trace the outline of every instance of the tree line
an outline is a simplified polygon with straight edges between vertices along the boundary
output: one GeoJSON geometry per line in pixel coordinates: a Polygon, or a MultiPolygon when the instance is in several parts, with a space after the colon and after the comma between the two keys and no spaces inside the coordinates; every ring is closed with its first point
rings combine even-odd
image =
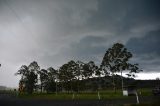
{"type": "MultiPolygon", "coordinates": [[[[53,67],[49,67],[48,69],[40,69],[40,67],[36,61],[34,61],[27,66],[28,65],[22,65],[18,71],[17,71],[16,75],[21,75],[21,78],[19,82],[19,89],[21,92],[25,92],[29,94],[32,94],[35,90],[39,90],[39,88],[41,92],[61,92],[65,90],[65,91],[72,92],[78,92],[81,90],[86,90],[88,85],[86,83],[87,80],[93,78],[97,78],[97,80],[104,76],[111,76],[112,80],[111,85],[113,85],[113,88],[116,93],[115,73],[120,72],[121,74],[122,90],[123,88],[123,79],[122,74],[123,70],[128,72],[128,77],[135,77],[135,73],[137,73],[141,71],[138,66],[138,64],[133,64],[129,63],[129,59],[133,58],[132,57],[132,53],[127,50],[128,49],[124,47],[124,45],[120,43],[117,43],[107,50],[104,56],[100,65],[98,66],[92,61],[87,62],[77,61],[72,60],[64,64],[58,69],[54,69],[53,67]]],[[[94,84],[92,87],[95,86],[98,91],[98,86],[94,84]]]]}

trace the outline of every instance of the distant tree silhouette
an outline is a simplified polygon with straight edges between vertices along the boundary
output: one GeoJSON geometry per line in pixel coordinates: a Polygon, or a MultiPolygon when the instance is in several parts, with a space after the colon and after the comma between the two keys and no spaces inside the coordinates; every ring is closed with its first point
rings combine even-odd
{"type": "Polygon", "coordinates": [[[39,74],[40,84],[41,82],[40,87],[42,93],[43,91],[43,90],[45,87],[48,80],[48,74],[47,70],[43,69],[42,69],[37,73],[39,74]]]}
{"type": "Polygon", "coordinates": [[[21,75],[21,81],[20,79],[21,84],[20,82],[21,85],[23,82],[24,89],[27,93],[32,94],[34,89],[36,88],[36,84],[38,80],[37,77],[38,79],[38,75],[37,74],[40,68],[38,65],[38,63],[34,61],[35,62],[30,63],[30,65],[29,66],[23,65],[21,67],[16,74],[17,75],[21,75]]]}
{"type": "Polygon", "coordinates": [[[93,77],[93,75],[96,71],[98,68],[93,61],[89,61],[89,62],[84,64],[83,66],[83,70],[82,74],[83,72],[83,76],[86,80],[87,79],[91,77],[93,77]]]}
{"type": "Polygon", "coordinates": [[[48,74],[46,75],[48,75],[46,84],[45,85],[45,90],[48,92],[53,92],[57,91],[57,82],[58,78],[57,80],[58,72],[58,71],[51,67],[50,66],[47,70],[48,74]]]}
{"type": "Polygon", "coordinates": [[[156,80],[160,80],[160,78],[158,77],[156,77],[156,80]]]}
{"type": "Polygon", "coordinates": [[[70,89],[72,91],[73,90],[72,86],[72,82],[75,78],[75,74],[76,70],[77,66],[76,68],[76,63],[72,60],[67,63],[63,65],[59,68],[59,80],[61,81],[64,88],[69,91],[70,89]]]}
{"type": "Polygon", "coordinates": [[[114,77],[116,72],[121,72],[122,84],[122,91],[123,89],[123,82],[122,71],[126,70],[130,70],[130,73],[129,74],[140,72],[139,67],[138,69],[138,64],[131,64],[129,63],[129,59],[133,57],[132,56],[131,52],[128,52],[126,48],[125,48],[123,44],[117,43],[113,45],[111,49],[110,47],[106,52],[103,58],[101,65],[102,69],[106,71],[105,73],[111,73],[113,80],[113,85],[115,93],[116,91],[116,86],[114,77]]]}
{"type": "Polygon", "coordinates": [[[81,61],[77,61],[76,64],[76,70],[75,74],[76,84],[76,88],[74,90],[78,92],[79,92],[79,90],[81,86],[80,80],[82,79],[83,73],[83,67],[85,63],[84,63],[81,61]]]}
{"type": "Polygon", "coordinates": [[[26,91],[26,87],[24,86],[26,86],[27,74],[29,73],[28,66],[24,65],[23,64],[15,75],[21,75],[21,78],[19,82],[19,88],[20,92],[22,92],[26,91]]]}
{"type": "MultiPolygon", "coordinates": [[[[69,92],[70,91],[74,91],[79,92],[79,90],[93,89],[98,91],[100,86],[100,79],[104,79],[101,77],[105,76],[105,78],[109,78],[107,84],[108,82],[111,87],[111,83],[112,81],[113,88],[116,94],[116,83],[114,82],[117,82],[115,78],[119,79],[121,78],[121,86],[123,91],[123,79],[122,74],[123,70],[128,72],[128,77],[135,77],[135,73],[137,73],[141,71],[138,66],[138,64],[133,64],[129,63],[129,59],[133,58],[132,57],[132,53],[127,50],[124,46],[124,45],[120,43],[117,43],[107,50],[104,56],[100,65],[101,66],[97,66],[94,62],[95,61],[90,61],[85,63],[81,61],[76,62],[72,60],[62,65],[59,69],[55,69],[51,67],[47,69],[40,69],[40,67],[36,61],[34,61],[27,66],[28,65],[22,65],[15,75],[21,75],[21,78],[19,82],[19,86],[20,90],[24,91],[30,94],[32,94],[35,89],[40,88],[41,92],[45,91],[50,92],[54,92],[61,91],[64,89],[69,92]],[[115,76],[116,71],[121,73],[121,77],[117,76],[115,76]],[[92,81],[92,79],[96,79],[96,81],[92,81]]],[[[105,86],[105,83],[102,85],[105,86]]],[[[99,96],[99,91],[98,94],[99,96]]]]}

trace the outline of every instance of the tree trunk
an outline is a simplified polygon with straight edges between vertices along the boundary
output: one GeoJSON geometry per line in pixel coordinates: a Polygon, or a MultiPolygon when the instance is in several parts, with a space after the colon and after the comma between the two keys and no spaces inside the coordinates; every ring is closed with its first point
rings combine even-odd
{"type": "Polygon", "coordinates": [[[115,81],[114,74],[112,75],[113,81],[113,85],[114,93],[116,93],[116,86],[115,81]]]}
{"type": "Polygon", "coordinates": [[[99,101],[101,98],[99,91],[100,87],[99,84],[100,86],[100,74],[98,77],[98,83],[99,81],[98,86],[97,92],[98,96],[99,101]]]}
{"type": "Polygon", "coordinates": [[[40,87],[41,90],[41,94],[42,92],[42,85],[41,83],[41,89],[40,87]]]}
{"type": "Polygon", "coordinates": [[[123,89],[124,85],[123,80],[122,72],[121,70],[121,75],[122,87],[122,91],[123,93],[123,89]]]}
{"type": "Polygon", "coordinates": [[[56,82],[56,96],[57,94],[57,80],[56,82]]]}
{"type": "Polygon", "coordinates": [[[77,91],[79,94],[79,78],[78,76],[77,85],[77,91]]]}
{"type": "Polygon", "coordinates": [[[61,82],[61,92],[63,92],[64,87],[64,83],[63,85],[64,82],[61,82]]]}
{"type": "Polygon", "coordinates": [[[72,87],[73,82],[71,81],[70,80],[71,86],[71,93],[73,93],[73,85],[72,87]]]}

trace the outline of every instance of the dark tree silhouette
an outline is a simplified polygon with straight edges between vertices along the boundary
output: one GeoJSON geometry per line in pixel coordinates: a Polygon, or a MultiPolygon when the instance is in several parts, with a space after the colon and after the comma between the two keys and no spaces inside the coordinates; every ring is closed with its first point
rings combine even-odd
{"type": "Polygon", "coordinates": [[[43,91],[43,90],[45,87],[48,80],[48,74],[47,70],[43,69],[42,69],[37,73],[39,74],[40,84],[41,82],[40,87],[42,93],[43,91]]]}
{"type": "Polygon", "coordinates": [[[82,74],[83,72],[83,76],[86,80],[87,79],[91,77],[93,77],[93,75],[96,71],[98,68],[93,61],[89,61],[89,62],[84,64],[83,66],[83,70],[82,74]]]}
{"type": "Polygon", "coordinates": [[[61,82],[63,87],[61,88],[65,87],[64,88],[69,91],[70,89],[72,91],[73,90],[72,87],[72,82],[75,78],[75,74],[76,70],[77,67],[75,66],[77,66],[75,62],[72,60],[67,63],[63,65],[59,68],[59,79],[61,82]]]}
{"type": "Polygon", "coordinates": [[[23,64],[15,75],[21,75],[21,78],[19,82],[19,88],[20,92],[22,92],[26,91],[26,86],[27,76],[29,73],[28,66],[24,65],[23,64]]]}
{"type": "Polygon", "coordinates": [[[21,83],[19,84],[23,84],[24,88],[24,89],[27,93],[32,94],[34,89],[36,88],[36,84],[38,80],[38,75],[37,74],[40,68],[38,65],[38,63],[34,61],[35,62],[30,63],[30,65],[29,66],[23,65],[21,67],[16,74],[17,75],[21,75],[21,80],[20,81],[21,83]]]}
{"type": "Polygon", "coordinates": [[[50,66],[47,70],[48,72],[47,77],[48,75],[47,80],[47,81],[45,85],[45,90],[48,92],[55,92],[56,91],[57,93],[57,81],[58,71],[51,67],[50,66]]]}
{"type": "Polygon", "coordinates": [[[76,84],[77,87],[76,87],[75,91],[79,92],[79,89],[81,85],[80,83],[80,79],[82,79],[83,73],[83,69],[84,63],[81,61],[77,61],[76,64],[76,70],[75,74],[76,84]]]}
{"type": "MultiPolygon", "coordinates": [[[[133,58],[132,57],[132,54],[125,48],[123,44],[117,43],[107,50],[100,65],[100,67],[95,64],[94,61],[90,61],[86,63],[79,61],[76,62],[72,60],[63,65],[58,69],[57,70],[51,67],[50,66],[47,70],[45,69],[41,69],[40,71],[40,66],[38,66],[38,63],[34,61],[27,66],[26,65],[22,65],[16,74],[17,75],[21,75],[21,78],[19,84],[19,88],[24,91],[30,94],[39,87],[42,93],[44,91],[50,92],[54,92],[61,91],[64,89],[73,93],[73,91],[79,92],[79,89],[83,90],[88,89],[97,90],[98,92],[100,85],[100,79],[101,79],[109,78],[108,83],[112,82],[113,87],[115,92],[116,92],[116,86],[115,79],[120,78],[119,76],[115,76],[116,71],[121,73],[122,91],[123,89],[123,79],[122,72],[124,71],[128,72],[128,77],[135,77],[135,73],[137,73],[141,71],[138,66],[138,64],[133,64],[129,63],[129,59],[133,58]],[[39,79],[40,83],[39,85],[38,81],[39,79]],[[113,76],[111,77],[111,79],[109,75],[113,76]],[[105,75],[105,77],[103,78],[102,77],[105,75]],[[96,81],[92,81],[95,80],[96,78],[96,81]]],[[[104,83],[103,86],[105,85],[104,83]]],[[[99,96],[99,91],[98,94],[99,96]]]]}
{"type": "Polygon", "coordinates": [[[105,54],[102,61],[101,65],[102,69],[103,69],[108,72],[104,72],[106,73],[110,72],[113,78],[113,85],[115,93],[116,91],[115,77],[114,77],[116,72],[121,72],[122,86],[122,91],[123,89],[123,82],[122,71],[126,70],[130,70],[130,74],[133,73],[141,72],[140,71],[137,65],[138,64],[131,64],[129,63],[129,59],[133,57],[132,56],[131,52],[128,52],[126,48],[125,48],[123,44],[117,43],[113,45],[113,47],[108,49],[105,54]]]}

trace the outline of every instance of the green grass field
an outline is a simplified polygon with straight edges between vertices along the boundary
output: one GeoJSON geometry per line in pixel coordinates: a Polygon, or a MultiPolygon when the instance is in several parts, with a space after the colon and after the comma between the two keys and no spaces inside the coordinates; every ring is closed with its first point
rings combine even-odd
{"type": "MultiPolygon", "coordinates": [[[[56,93],[58,94],[52,93],[49,94],[45,93],[34,93],[30,95],[24,94],[19,94],[20,99],[21,98],[36,99],[36,98],[39,99],[49,99],[64,100],[71,100],[73,99],[84,100],[82,99],[86,100],[90,99],[95,100],[100,99],[98,98],[98,94],[95,90],[95,92],[88,92],[72,93],[56,93]]],[[[123,97],[122,92],[121,90],[117,90],[117,91],[115,94],[113,90],[102,90],[104,91],[100,91],[99,94],[100,94],[100,98],[105,100],[106,99],[115,99],[122,98],[122,99],[128,98],[130,97],[124,96],[123,97]]],[[[142,95],[140,96],[151,96],[152,94],[151,89],[140,89],[139,88],[138,93],[142,95]]]]}
{"type": "MultiPolygon", "coordinates": [[[[61,93],[63,92],[59,93],[48,93],[50,94],[45,93],[41,93],[39,92],[31,94],[31,95],[23,93],[19,94],[18,93],[18,98],[25,99],[36,99],[40,100],[38,99],[46,100],[44,99],[49,100],[74,100],[72,99],[77,100],[96,100],[100,99],[98,97],[98,93],[96,91],[92,92],[86,91],[82,91],[84,92],[76,93],[61,93]]],[[[112,100],[110,101],[116,100],[114,101],[121,100],[129,100],[134,99],[136,100],[135,96],[124,96],[123,97],[122,92],[121,90],[117,90],[117,91],[115,94],[113,90],[102,90],[100,91],[99,92],[101,99],[102,100],[112,100]]],[[[143,104],[129,104],[124,106],[159,106],[160,102],[159,103],[160,98],[155,97],[155,99],[151,99],[154,101],[150,102],[143,102],[144,103],[140,102],[143,104]]],[[[152,89],[148,88],[144,88],[146,89],[139,89],[137,90],[139,95],[142,97],[146,97],[149,98],[147,97],[151,98],[154,97],[152,93],[152,89]]],[[[1,91],[0,93],[8,93],[15,94],[18,92],[12,91],[14,92],[10,91],[1,91]]],[[[148,100],[150,101],[150,99],[148,100]]]]}

